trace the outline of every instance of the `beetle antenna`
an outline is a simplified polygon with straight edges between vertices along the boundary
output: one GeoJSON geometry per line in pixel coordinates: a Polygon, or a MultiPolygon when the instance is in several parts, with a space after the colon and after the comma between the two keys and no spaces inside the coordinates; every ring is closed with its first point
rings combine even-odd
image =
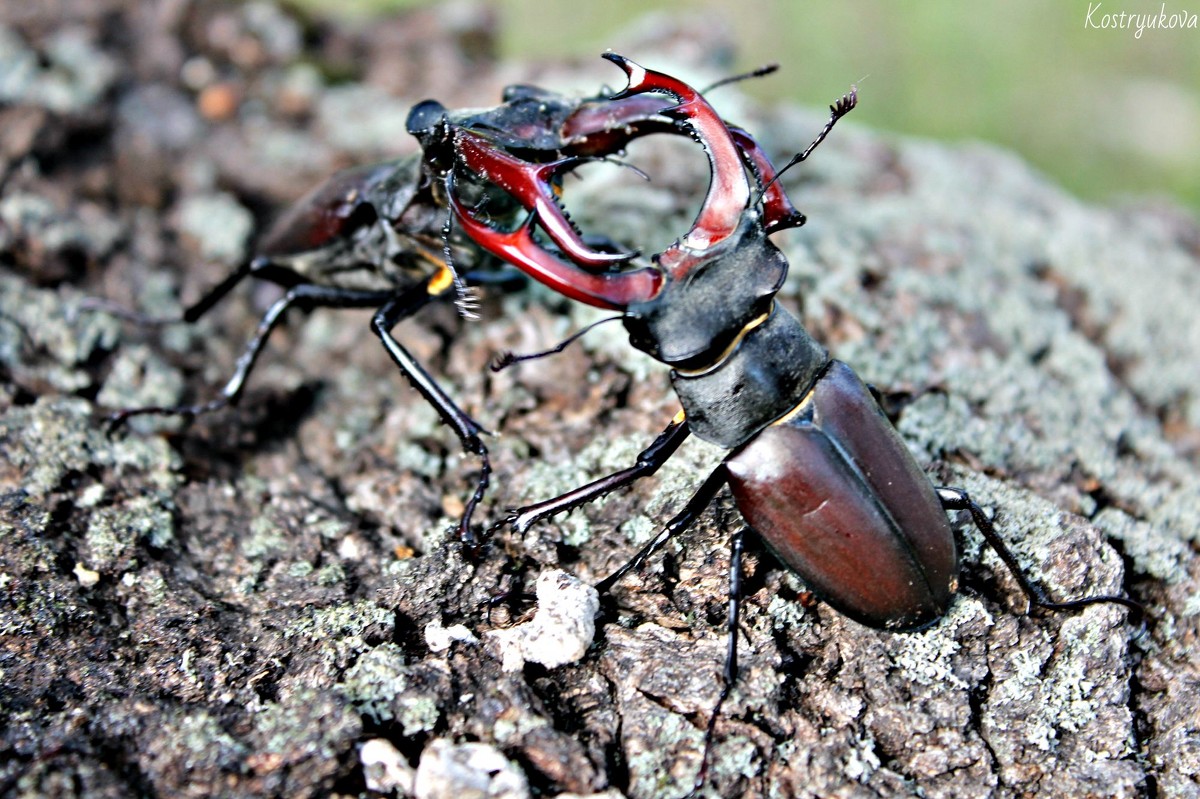
{"type": "Polygon", "coordinates": [[[650,175],[631,162],[622,159],[609,156],[599,160],[619,166],[630,170],[643,179],[648,182],[652,181],[650,175]]]}
{"type": "Polygon", "coordinates": [[[790,161],[777,171],[774,177],[760,190],[759,195],[754,204],[760,202],[768,189],[789,169],[805,160],[829,134],[838,120],[856,107],[857,103],[857,84],[852,84],[850,92],[844,95],[835,103],[830,106],[831,115],[829,120],[815,139],[802,151],[793,156],[790,161]]]}
{"type": "Polygon", "coordinates": [[[494,372],[499,372],[519,362],[533,360],[563,352],[571,344],[593,329],[603,324],[623,319],[622,314],[605,318],[589,324],[562,341],[554,347],[547,350],[532,353],[516,354],[510,351],[504,351],[498,354],[492,361],[489,368],[494,372]]]}
{"type": "Polygon", "coordinates": [[[479,319],[478,311],[480,303],[478,294],[473,288],[468,286],[454,267],[451,242],[452,220],[453,215],[451,211],[447,216],[442,229],[443,249],[443,262],[451,274],[456,296],[454,303],[460,316],[468,320],[475,320],[479,319]]]}
{"type": "Polygon", "coordinates": [[[770,63],[761,66],[751,71],[730,76],[721,79],[709,85],[701,90],[699,94],[706,94],[713,90],[730,84],[747,80],[760,78],[774,73],[780,69],[778,63],[770,63]]]}
{"type": "Polygon", "coordinates": [[[455,275],[455,286],[457,295],[455,305],[459,315],[468,320],[476,320],[480,318],[478,311],[481,303],[478,291],[474,288],[467,285],[455,275]]]}

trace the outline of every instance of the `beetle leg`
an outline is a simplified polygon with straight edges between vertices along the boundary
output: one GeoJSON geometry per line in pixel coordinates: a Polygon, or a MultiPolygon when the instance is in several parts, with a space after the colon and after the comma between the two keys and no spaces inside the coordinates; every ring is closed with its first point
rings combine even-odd
{"type": "Polygon", "coordinates": [[[232,289],[245,278],[264,266],[261,258],[253,261],[245,262],[232,271],[218,284],[210,289],[194,304],[186,308],[179,317],[157,317],[124,307],[110,300],[99,298],[85,298],[78,304],[78,311],[83,312],[100,311],[139,325],[152,326],[174,324],[180,322],[191,323],[196,321],[219,302],[232,289]]]}
{"type": "Polygon", "coordinates": [[[669,521],[662,531],[642,548],[634,557],[616,571],[598,583],[595,588],[602,593],[607,592],[619,580],[632,570],[638,568],[674,535],[690,527],[709,504],[728,479],[726,468],[723,463],[713,471],[679,513],[669,521]]]}
{"type": "MultiPolygon", "coordinates": [[[[459,523],[459,535],[465,546],[478,546],[469,524],[471,516],[487,488],[491,470],[486,448],[479,437],[485,431],[454,403],[445,392],[395,339],[389,331],[402,319],[414,313],[448,287],[432,283],[442,273],[438,273],[405,293],[354,290],[309,284],[294,286],[268,309],[239,359],[234,373],[217,398],[206,403],[178,406],[152,406],[119,410],[107,418],[116,427],[135,415],[179,415],[192,417],[236,404],[243,392],[247,378],[262,351],[269,336],[292,305],[310,309],[318,307],[353,308],[376,307],[383,305],[372,320],[372,327],[393,359],[413,385],[453,429],[468,451],[480,457],[482,462],[480,478],[459,523]]],[[[247,267],[234,273],[196,305],[202,314],[252,269],[247,267]]]]}
{"type": "Polygon", "coordinates": [[[654,474],[675,452],[689,434],[687,423],[680,412],[647,449],[638,455],[635,465],[606,476],[554,498],[519,508],[511,510],[503,523],[511,524],[514,530],[523,534],[534,524],[543,519],[578,507],[604,496],[637,480],[654,474]]]}
{"type": "Polygon", "coordinates": [[[731,692],[738,675],[737,640],[742,592],[742,561],[745,527],[737,530],[731,538],[729,585],[729,598],[727,620],[727,650],[723,673],[723,686],[717,702],[713,709],[706,727],[701,765],[694,783],[693,792],[699,792],[703,787],[707,779],[708,768],[711,761],[711,752],[714,741],[716,724],[723,706],[731,692]]]}
{"type": "MultiPolygon", "coordinates": [[[[317,307],[373,307],[391,296],[391,292],[357,291],[340,288],[301,284],[292,288],[269,308],[260,321],[254,335],[237,361],[234,373],[216,399],[201,404],[174,406],[151,406],[122,409],[111,414],[106,418],[114,428],[132,417],[143,415],[178,415],[191,417],[215,411],[237,403],[244,389],[246,380],[257,360],[270,334],[279,323],[288,309],[294,305],[309,309],[317,307]]],[[[236,282],[249,273],[250,267],[234,273],[189,310],[200,307],[200,311],[192,319],[200,315],[218,301],[236,282]]]]}
{"type": "Polygon", "coordinates": [[[184,310],[182,317],[184,322],[191,323],[198,320],[222,299],[241,281],[255,272],[265,267],[264,259],[255,259],[240,266],[229,274],[219,283],[211,288],[196,302],[184,310]]]}
{"type": "Polygon", "coordinates": [[[1131,622],[1140,621],[1144,614],[1144,607],[1133,599],[1114,595],[1096,595],[1073,600],[1059,602],[1051,600],[1042,588],[1030,580],[1024,573],[1017,559],[996,531],[992,522],[977,503],[973,501],[965,490],[951,487],[937,487],[936,492],[944,508],[948,510],[965,510],[969,512],[973,522],[984,538],[1006,565],[1025,595],[1029,604],[1055,611],[1073,610],[1093,604],[1108,603],[1120,604],[1132,611],[1131,622]]]}
{"type": "Polygon", "coordinates": [[[443,421],[453,429],[466,451],[479,457],[481,464],[480,474],[473,493],[466,505],[458,525],[460,541],[470,550],[475,551],[480,543],[470,525],[471,516],[484,495],[489,484],[491,469],[488,451],[480,436],[487,432],[455,403],[429,374],[390,333],[394,326],[425,304],[434,296],[430,282],[426,282],[415,289],[388,300],[372,319],[371,326],[380,339],[388,353],[413,386],[435,409],[443,421]]]}
{"type": "MultiPolygon", "coordinates": [[[[694,783],[692,796],[705,785],[715,733],[716,722],[723,706],[731,692],[738,676],[737,638],[742,588],[742,563],[744,528],[735,533],[731,540],[729,598],[727,621],[728,641],[723,673],[723,686],[706,728],[701,766],[694,783]]],[[[675,534],[689,527],[711,502],[729,477],[723,464],[714,470],[676,516],[672,518],[660,533],[643,547],[630,561],[595,586],[598,592],[606,592],[629,571],[638,568],[675,534]]],[[[654,444],[659,444],[673,432],[669,426],[654,444]]]]}

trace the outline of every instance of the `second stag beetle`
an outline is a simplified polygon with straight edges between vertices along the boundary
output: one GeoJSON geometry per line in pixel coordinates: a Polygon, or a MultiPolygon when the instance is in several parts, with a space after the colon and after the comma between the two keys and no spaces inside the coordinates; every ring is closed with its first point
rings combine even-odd
{"type": "MultiPolygon", "coordinates": [[[[441,178],[456,222],[478,246],[576,300],[620,311],[632,345],[667,365],[682,411],[630,467],[549,500],[515,510],[508,520],[519,532],[545,517],[572,509],[657,471],[691,433],[730,451],[673,519],[628,564],[599,584],[605,590],[694,520],[727,485],[744,519],[778,557],[832,608],[870,627],[909,632],[929,626],[945,613],[958,586],[959,556],[946,511],[964,510],[1012,572],[1031,604],[1062,611],[1102,602],[1118,603],[1141,615],[1141,606],[1123,596],[1098,595],[1056,603],[1026,577],[982,509],[961,489],[932,485],[859,377],[844,363],[833,359],[774,298],[786,278],[788,262],[767,234],[803,222],[778,187],[777,174],[748,158],[736,135],[696,89],[611,53],[604,57],[624,69],[630,81],[614,102],[654,92],[675,101],[657,113],[673,117],[702,144],[712,170],[711,184],[690,231],[642,268],[602,269],[564,249],[552,251],[538,245],[532,230],[557,214],[557,205],[540,207],[513,192],[530,211],[525,223],[510,231],[488,225],[458,196],[456,185],[464,168],[503,187],[528,186],[542,179],[544,166],[526,162],[498,148],[475,147],[469,136],[456,141],[457,158],[441,178]],[[766,187],[752,187],[746,169],[761,179],[766,172],[766,187]]],[[[736,641],[742,544],[739,533],[732,548],[728,648],[722,704],[737,676],[736,641]]],[[[853,92],[831,107],[831,118],[814,142],[783,168],[802,162],[857,100],[853,92]]],[[[714,711],[707,731],[710,744],[716,715],[714,711]]]]}

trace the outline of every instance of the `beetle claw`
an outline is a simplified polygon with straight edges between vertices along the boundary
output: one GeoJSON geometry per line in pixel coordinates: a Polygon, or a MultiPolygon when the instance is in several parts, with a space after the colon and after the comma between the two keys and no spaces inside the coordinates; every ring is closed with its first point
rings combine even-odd
{"type": "Polygon", "coordinates": [[[743,168],[741,156],[728,127],[708,102],[692,87],[666,74],[647,69],[620,55],[609,52],[602,56],[624,70],[629,80],[627,87],[613,98],[620,99],[643,93],[654,92],[663,93],[675,98],[677,104],[659,111],[662,115],[678,119],[688,127],[703,146],[710,163],[711,183],[701,208],[690,230],[683,238],[683,246],[666,250],[659,262],[678,280],[696,263],[689,250],[706,250],[729,236],[736,230],[749,203],[750,187],[743,168]]]}

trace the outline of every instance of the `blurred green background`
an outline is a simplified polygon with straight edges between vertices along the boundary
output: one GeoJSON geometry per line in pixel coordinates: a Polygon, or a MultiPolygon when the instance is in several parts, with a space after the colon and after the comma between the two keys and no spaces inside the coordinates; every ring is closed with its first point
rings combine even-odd
{"type": "MultiPolygon", "coordinates": [[[[1136,29],[1088,28],[1089,6],[1096,7],[1090,19],[1098,25],[1106,14],[1158,14],[1164,3],[1134,0],[1003,0],[987,3],[960,0],[803,2],[799,0],[729,0],[705,2],[626,0],[495,0],[503,56],[541,59],[622,49],[621,33],[645,13],[660,12],[725,26],[734,31],[739,69],[778,61],[783,74],[743,86],[760,98],[785,97],[813,105],[826,105],[862,77],[856,122],[882,129],[950,140],[983,139],[1010,147],[1079,196],[1102,200],[1167,196],[1200,210],[1200,29],[1136,29]]],[[[379,12],[415,4],[404,0],[342,0],[335,7],[379,12]]],[[[1200,4],[1169,0],[1165,13],[1200,13],[1200,4]]],[[[653,53],[637,52],[638,59],[652,65],[653,53]]],[[[307,0],[324,6],[334,0],[307,0]]]]}

